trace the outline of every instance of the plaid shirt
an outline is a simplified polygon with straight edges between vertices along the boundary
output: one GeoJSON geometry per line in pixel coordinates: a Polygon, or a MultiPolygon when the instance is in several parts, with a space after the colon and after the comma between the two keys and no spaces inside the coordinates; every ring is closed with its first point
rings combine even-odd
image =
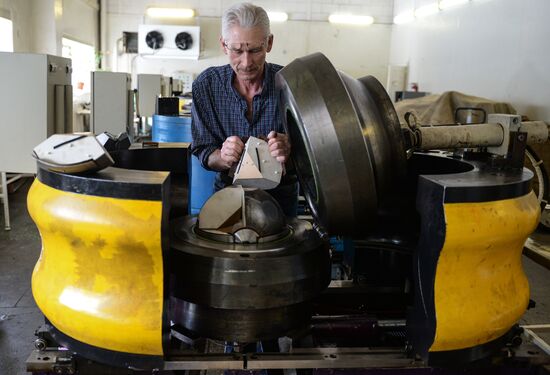
{"type": "Polygon", "coordinates": [[[262,92],[253,98],[253,118],[251,123],[246,117],[247,107],[246,99],[242,97],[232,85],[234,73],[230,65],[209,68],[202,72],[193,83],[192,92],[193,99],[192,106],[192,141],[191,150],[193,154],[197,156],[203,167],[210,170],[207,163],[209,155],[217,149],[221,149],[223,143],[227,137],[235,135],[244,138],[251,136],[267,136],[272,129],[279,133],[284,132],[278,108],[278,99],[275,87],[275,73],[283,67],[275,64],[265,63],[262,92]]]}

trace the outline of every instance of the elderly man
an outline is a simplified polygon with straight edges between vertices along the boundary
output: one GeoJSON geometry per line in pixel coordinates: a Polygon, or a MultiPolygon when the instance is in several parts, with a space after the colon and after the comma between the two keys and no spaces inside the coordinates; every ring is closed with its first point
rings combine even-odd
{"type": "MultiPolygon", "coordinates": [[[[283,67],[266,62],[266,56],[273,46],[273,36],[270,32],[269,19],[265,10],[249,3],[242,3],[233,6],[224,12],[222,22],[221,46],[229,59],[229,65],[208,68],[198,76],[193,85],[192,130],[192,151],[199,159],[204,168],[219,171],[215,183],[215,190],[221,189],[231,184],[232,180],[228,175],[229,170],[238,162],[244,149],[244,143],[249,136],[267,138],[271,154],[281,163],[289,161],[290,145],[281,123],[275,86],[275,73],[283,67]]],[[[298,187],[295,173],[286,173],[278,187],[268,191],[279,203],[287,216],[296,216],[298,187]]]]}

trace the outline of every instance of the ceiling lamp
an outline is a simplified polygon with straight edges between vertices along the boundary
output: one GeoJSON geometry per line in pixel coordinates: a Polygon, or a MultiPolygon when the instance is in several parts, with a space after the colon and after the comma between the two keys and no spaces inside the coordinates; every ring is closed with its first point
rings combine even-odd
{"type": "Polygon", "coordinates": [[[151,7],[146,10],[147,16],[154,18],[174,18],[183,19],[190,18],[194,17],[194,13],[195,13],[193,9],[183,8],[165,8],[151,7]]]}
{"type": "Polygon", "coordinates": [[[361,25],[370,25],[374,22],[374,18],[372,16],[368,16],[339,14],[331,14],[328,19],[330,23],[346,24],[361,25]]]}

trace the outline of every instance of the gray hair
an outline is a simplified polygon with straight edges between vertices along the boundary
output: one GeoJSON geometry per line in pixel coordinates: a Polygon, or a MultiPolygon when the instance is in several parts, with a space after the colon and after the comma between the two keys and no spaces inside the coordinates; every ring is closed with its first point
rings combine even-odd
{"type": "Polygon", "coordinates": [[[235,26],[239,26],[245,28],[261,27],[264,31],[266,37],[270,35],[270,23],[269,18],[266,12],[263,8],[254,5],[250,3],[240,3],[232,6],[225,11],[222,17],[222,36],[225,40],[229,37],[230,29],[235,26]]]}

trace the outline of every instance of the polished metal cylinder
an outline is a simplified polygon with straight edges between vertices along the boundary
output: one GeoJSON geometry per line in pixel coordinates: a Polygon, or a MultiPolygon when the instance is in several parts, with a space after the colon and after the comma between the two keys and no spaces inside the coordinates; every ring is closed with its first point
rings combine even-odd
{"type": "Polygon", "coordinates": [[[522,122],[520,127],[520,131],[527,132],[527,141],[526,141],[528,145],[538,144],[547,142],[549,135],[549,131],[548,124],[542,121],[530,121],[526,122],[522,122]]]}
{"type": "MultiPolygon", "coordinates": [[[[505,141],[505,130],[503,126],[498,123],[486,123],[482,124],[461,125],[443,126],[426,126],[416,129],[420,134],[418,141],[417,148],[421,150],[487,147],[492,147],[499,146],[505,141]]],[[[547,142],[549,134],[548,125],[542,121],[533,121],[529,122],[522,122],[519,131],[528,133],[526,143],[530,145],[547,142]]]]}
{"type": "Polygon", "coordinates": [[[504,128],[497,122],[492,124],[463,125],[449,126],[434,126],[417,128],[420,134],[419,141],[417,148],[422,150],[463,148],[484,147],[498,146],[502,144],[504,140],[504,128]]]}

